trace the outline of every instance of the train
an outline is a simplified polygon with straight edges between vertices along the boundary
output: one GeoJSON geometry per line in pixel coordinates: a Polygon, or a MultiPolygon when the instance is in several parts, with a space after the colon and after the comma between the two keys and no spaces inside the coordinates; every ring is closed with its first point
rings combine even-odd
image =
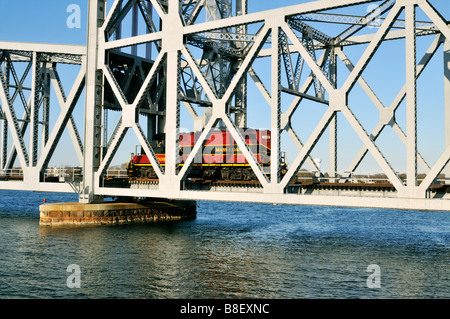
{"type": "MultiPolygon", "coordinates": [[[[257,178],[245,157],[242,151],[238,146],[231,133],[225,129],[215,129],[210,134],[208,138],[203,142],[201,151],[197,152],[187,178],[202,180],[251,181],[256,181],[257,178]]],[[[265,174],[270,175],[271,135],[271,131],[266,129],[239,129],[240,133],[265,174]]],[[[130,179],[158,179],[157,175],[148,157],[142,147],[138,146],[134,153],[131,154],[130,159],[127,165],[127,174],[130,179]]],[[[179,167],[182,167],[187,160],[200,136],[201,132],[189,132],[179,134],[179,144],[178,161],[179,167]]],[[[151,146],[162,168],[165,166],[165,134],[156,134],[153,138],[151,146]]],[[[280,169],[284,174],[286,171],[286,163],[283,156],[281,162],[280,169]]]]}

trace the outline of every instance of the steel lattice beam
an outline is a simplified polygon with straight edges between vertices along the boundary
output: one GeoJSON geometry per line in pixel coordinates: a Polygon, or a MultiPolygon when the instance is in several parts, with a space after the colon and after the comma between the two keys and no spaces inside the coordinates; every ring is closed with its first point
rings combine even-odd
{"type": "MultiPolygon", "coordinates": [[[[305,162],[315,171],[321,169],[311,155],[329,130],[329,177],[338,184],[351,177],[367,154],[371,154],[394,189],[396,199],[413,198],[418,203],[430,196],[430,187],[450,161],[450,124],[446,123],[446,147],[434,164],[429,164],[418,147],[418,79],[441,47],[449,48],[450,28],[440,13],[426,0],[371,1],[329,0],[315,1],[272,10],[248,14],[246,0],[193,0],[173,1],[113,0],[108,13],[106,0],[89,0],[88,46],[62,46],[0,42],[1,62],[0,85],[2,132],[1,169],[11,168],[16,154],[25,175],[24,179],[39,190],[42,184],[41,172],[46,167],[66,126],[85,170],[80,201],[91,202],[99,196],[131,196],[244,200],[248,195],[258,201],[312,202],[307,195],[287,194],[292,181],[305,162]],[[205,197],[183,186],[195,161],[202,153],[202,145],[212,131],[221,125],[228,130],[245,157],[259,182],[264,198],[243,193],[209,192],[205,197]],[[134,134],[149,157],[159,181],[156,188],[135,191],[102,186],[102,179],[127,134],[134,134]],[[385,106],[363,75],[384,42],[404,38],[406,83],[390,106],[385,106]],[[247,83],[252,80],[269,108],[263,111],[268,115],[273,136],[270,169],[270,175],[261,167],[241,132],[247,126],[249,97],[247,83]],[[348,168],[348,176],[337,177],[340,133],[338,118],[347,121],[363,145],[348,168]],[[377,143],[381,132],[388,127],[392,128],[406,148],[406,180],[401,178],[377,143]],[[355,113],[347,98],[358,83],[379,112],[379,121],[370,133],[355,113]],[[182,104],[185,104],[198,132],[198,139],[184,165],[179,167],[177,160],[182,104]],[[294,117],[306,100],[324,108],[322,116],[303,144],[294,117]],[[56,67],[62,63],[78,65],[82,68],[69,94],[66,98],[56,67]],[[282,137],[284,133],[290,137],[298,150],[285,175],[280,172],[282,137]],[[72,113],[83,89],[85,93],[84,137],[80,137],[72,113]],[[48,126],[51,105],[49,92],[50,83],[54,86],[61,113],[52,132],[48,126]],[[166,166],[160,165],[153,148],[153,134],[165,134],[166,166]],[[364,5],[377,3],[378,7],[366,14],[358,15],[334,14],[332,10],[364,5]],[[434,40],[421,60],[417,63],[417,40],[418,36],[432,36],[434,40]],[[321,31],[320,23],[348,25],[345,30],[333,35],[321,31]],[[120,112],[119,120],[108,139],[107,111],[120,112]],[[406,102],[406,131],[399,125],[395,116],[402,101],[406,102]],[[345,47],[366,44],[361,56],[351,62],[345,47]],[[133,15],[131,36],[123,39],[121,31],[128,15],[133,15]],[[142,44],[155,46],[157,51],[147,51],[147,57],[138,56],[136,47],[142,44]],[[24,80],[30,73],[33,79],[29,101],[24,93],[24,80]],[[16,74],[15,63],[28,62],[24,75],[16,74]],[[146,33],[137,35],[137,14],[142,18],[146,33]],[[258,61],[265,57],[270,58],[265,71],[258,70],[258,61]],[[430,21],[417,21],[415,11],[420,8],[430,21]],[[337,68],[339,58],[350,73],[342,73],[337,68]],[[42,150],[38,151],[39,125],[42,125],[42,150]],[[142,114],[148,118],[146,133],[140,120],[142,114]],[[419,183],[418,166],[426,173],[424,179],[419,183]],[[291,103],[284,108],[282,96],[289,96],[291,103]],[[19,102],[23,110],[22,118],[16,114],[19,102]],[[132,54],[124,53],[125,48],[132,48],[132,54]],[[199,107],[205,108],[204,115],[199,115],[199,107]],[[363,33],[375,22],[377,27],[363,33]],[[25,142],[25,134],[29,133],[28,146],[25,142]],[[310,73],[302,76],[307,68],[310,73]]],[[[449,113],[449,95],[445,93],[446,117],[449,113]]],[[[436,199],[429,199],[436,207],[446,206],[436,199]]],[[[351,206],[359,201],[343,200],[351,206]]],[[[444,53],[446,64],[450,60],[449,55],[444,53]]],[[[450,82],[444,75],[445,88],[450,82]]],[[[443,74],[448,76],[448,64],[443,74]]]]}

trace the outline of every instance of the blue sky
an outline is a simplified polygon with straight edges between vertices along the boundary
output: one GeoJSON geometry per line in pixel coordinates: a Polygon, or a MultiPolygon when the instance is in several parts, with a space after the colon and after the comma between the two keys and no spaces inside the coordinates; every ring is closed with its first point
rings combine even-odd
{"type": "Polygon", "coordinates": [[[2,8],[3,16],[0,22],[0,37],[1,41],[33,42],[46,43],[77,44],[84,45],[86,42],[86,31],[87,1],[61,0],[50,0],[32,1],[28,0],[22,1],[10,1],[2,0],[2,8]],[[82,11],[82,28],[78,29],[69,29],[66,24],[69,13],[65,12],[70,4],[75,4],[79,5],[82,11]]]}
{"type": "MultiPolygon", "coordinates": [[[[52,43],[85,45],[86,39],[87,0],[82,1],[70,0],[11,1],[1,0],[3,13],[0,22],[0,41],[52,43]],[[81,28],[68,28],[66,22],[69,15],[66,8],[71,4],[78,4],[81,9],[81,28]]],[[[419,110],[419,150],[432,166],[444,148],[443,137],[437,135],[443,133],[443,100],[442,49],[440,49],[419,81],[420,88],[418,92],[419,110]]],[[[404,83],[404,41],[393,41],[382,45],[363,75],[385,106],[390,104],[404,83]]],[[[344,171],[358,151],[362,144],[344,118],[340,114],[339,119],[340,134],[338,138],[339,156],[338,171],[344,171]]],[[[302,141],[306,142],[315,125],[319,121],[325,110],[324,106],[313,103],[304,103],[294,115],[295,128],[302,141]]],[[[358,117],[369,133],[378,122],[378,112],[359,86],[355,86],[350,98],[352,110],[358,117]]],[[[390,127],[386,127],[377,144],[397,171],[403,171],[405,167],[404,147],[390,127]]],[[[249,97],[250,115],[249,126],[266,127],[270,125],[270,110],[261,113],[261,108],[267,104],[252,83],[249,83],[249,97]]],[[[249,11],[253,12],[307,2],[290,0],[277,1],[267,0],[249,0],[249,11]]],[[[59,151],[50,165],[76,165],[66,133],[59,151]],[[63,151],[67,145],[67,152],[63,151]]],[[[326,132],[311,155],[322,159],[322,166],[325,170],[328,165],[328,132],[326,132]]],[[[118,150],[123,154],[114,159],[113,164],[119,164],[126,161],[129,152],[134,151],[133,142],[131,138],[118,150]]],[[[429,1],[449,19],[450,1],[444,0],[429,1]]],[[[288,160],[292,161],[298,152],[288,138],[283,138],[282,148],[288,152],[288,160]]],[[[432,41],[432,37],[418,38],[418,54],[418,61],[432,41]]],[[[352,47],[345,51],[355,64],[365,48],[352,47]]],[[[377,164],[369,158],[362,164],[361,171],[379,171],[377,164]]],[[[405,132],[405,107],[403,102],[397,113],[398,122],[405,132]]],[[[60,74],[70,84],[76,76],[76,68],[67,67],[67,74],[60,74]]],[[[335,36],[337,29],[331,25],[323,24],[318,29],[335,36]]],[[[265,62],[254,65],[261,77],[265,77],[265,62]]],[[[351,14],[365,15],[367,6],[359,6],[358,10],[347,10],[351,14]]],[[[347,72],[341,62],[338,67],[342,75],[339,80],[344,80],[347,72]]],[[[75,113],[81,131],[83,111],[75,113]]],[[[289,98],[283,96],[284,110],[288,104],[289,98]]],[[[419,9],[418,18],[425,18],[419,9]]],[[[188,117],[183,110],[182,118],[188,117]]],[[[112,113],[110,121],[117,116],[112,113]]],[[[337,10],[338,14],[345,10],[337,10]]],[[[67,84],[67,92],[71,85],[67,84]]]]}

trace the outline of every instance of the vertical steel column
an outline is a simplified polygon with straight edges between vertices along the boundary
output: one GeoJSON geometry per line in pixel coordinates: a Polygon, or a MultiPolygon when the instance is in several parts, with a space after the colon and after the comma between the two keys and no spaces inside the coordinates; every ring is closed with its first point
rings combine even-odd
{"type": "Polygon", "coordinates": [[[8,125],[7,121],[6,116],[3,115],[1,131],[1,144],[0,163],[0,168],[2,169],[6,169],[7,157],[7,152],[8,132],[8,125]]]}
{"type": "Polygon", "coordinates": [[[80,202],[89,203],[94,200],[95,173],[99,168],[101,160],[102,111],[103,95],[103,75],[101,71],[98,67],[99,37],[99,29],[103,24],[105,17],[105,8],[106,0],[90,0],[89,5],[87,47],[86,81],[85,98],[85,119],[84,142],[85,148],[83,168],[83,184],[80,196],[80,202]]]}
{"type": "Polygon", "coordinates": [[[337,124],[338,126],[337,119],[338,114],[336,111],[331,120],[329,126],[329,177],[331,178],[330,182],[334,182],[337,180],[335,180],[337,169],[337,124]]]}
{"type": "MultiPolygon", "coordinates": [[[[147,43],[146,46],[146,59],[151,59],[152,57],[152,45],[151,43],[147,43]]],[[[147,3],[148,16],[152,19],[153,19],[153,6],[151,2],[149,0],[147,3]]]]}
{"type": "MultiPolygon", "coordinates": [[[[329,137],[330,141],[329,148],[330,146],[329,153],[329,158],[330,164],[329,171],[329,175],[332,179],[331,178],[330,182],[336,182],[337,162],[337,130],[338,126],[337,119],[338,114],[336,111],[331,121],[329,127],[329,137]]],[[[330,81],[335,89],[337,85],[337,72],[336,55],[334,49],[330,52],[329,65],[330,81]]]]}
{"type": "MultiPolygon", "coordinates": [[[[138,35],[138,20],[139,8],[137,3],[133,6],[132,15],[132,37],[134,37],[138,35]]],[[[131,49],[131,54],[136,56],[138,52],[138,48],[137,45],[133,45],[131,49]]]]}
{"type": "Polygon", "coordinates": [[[35,167],[37,163],[38,147],[38,123],[40,99],[41,75],[41,63],[39,60],[39,56],[36,52],[32,52],[32,87],[30,109],[30,126],[31,130],[30,135],[30,167],[35,167]]]}
{"type": "Polygon", "coordinates": [[[179,142],[180,114],[179,94],[180,90],[181,50],[183,47],[183,28],[179,11],[179,1],[169,1],[168,6],[168,14],[163,24],[163,31],[166,35],[163,41],[163,51],[167,52],[167,57],[166,106],[166,118],[164,130],[166,139],[165,142],[166,157],[165,176],[160,182],[160,188],[169,194],[180,192],[180,182],[177,175],[179,142]]]}
{"type": "MultiPolygon", "coordinates": [[[[0,169],[6,169],[7,160],[8,134],[8,124],[6,116],[4,112],[6,105],[3,105],[2,116],[3,116],[2,120],[1,135],[1,139],[0,144],[1,142],[0,159],[0,169]]],[[[9,77],[10,73],[10,67],[9,63],[5,58],[4,63],[5,82],[9,86],[10,81],[9,77]]]]}
{"type": "MultiPolygon", "coordinates": [[[[166,132],[165,128],[166,126],[166,120],[167,116],[166,109],[168,91],[169,83],[167,78],[166,80],[166,90],[162,89],[161,97],[157,106],[158,115],[155,118],[154,123],[157,128],[154,132],[162,134],[166,132]],[[165,115],[159,115],[163,113],[165,115]]],[[[167,76],[165,68],[161,68],[158,75],[159,78],[157,83],[163,83],[163,79],[167,76]]],[[[168,27],[165,22],[161,16],[160,19],[160,31],[163,31],[163,29],[168,27]]],[[[168,4],[161,4],[167,13],[169,11],[168,4]]],[[[166,47],[167,43],[164,44],[164,39],[161,44],[166,47]]],[[[166,63],[168,66],[168,59],[166,63]]],[[[160,55],[163,52],[159,52],[160,55]]],[[[178,3],[178,1],[174,1],[178,3]]]]}
{"type": "MultiPolygon", "coordinates": [[[[50,86],[51,78],[49,70],[53,67],[51,63],[45,63],[45,72],[43,75],[43,83],[42,88],[43,92],[42,125],[42,139],[41,146],[43,151],[48,141],[49,137],[49,131],[50,109],[50,92],[51,88],[50,86]]],[[[56,63],[55,66],[56,69],[56,63]]]]}
{"type": "Polygon", "coordinates": [[[414,191],[413,190],[417,185],[417,80],[416,53],[416,32],[415,19],[416,21],[415,5],[411,4],[405,6],[406,32],[406,88],[407,94],[406,98],[407,112],[407,145],[406,149],[407,161],[407,184],[408,194],[412,195],[414,191]]]}
{"type": "Polygon", "coordinates": [[[280,128],[281,124],[281,97],[280,93],[281,77],[281,60],[280,37],[281,28],[277,25],[272,28],[272,36],[271,81],[271,159],[271,177],[270,181],[272,186],[272,191],[275,192],[276,187],[280,181],[280,138],[281,132],[280,128]]]}
{"type": "MultiPolygon", "coordinates": [[[[241,81],[238,85],[235,93],[236,99],[235,98],[236,107],[239,111],[235,115],[235,125],[240,128],[247,128],[247,105],[248,101],[247,96],[247,78],[248,77],[244,76],[241,81]]],[[[236,16],[240,16],[248,14],[248,9],[247,0],[236,0],[236,16]]],[[[248,26],[244,25],[237,28],[236,32],[242,34],[247,34],[247,27],[248,26]]],[[[243,47],[247,44],[244,42],[241,44],[237,44],[238,46],[243,47]]]]}
{"type": "Polygon", "coordinates": [[[176,168],[178,151],[178,138],[180,122],[180,113],[178,96],[179,86],[179,78],[180,56],[179,51],[169,51],[167,54],[167,89],[166,122],[165,126],[166,144],[166,176],[168,176],[176,174],[176,168]]]}
{"type": "MultiPolygon", "coordinates": [[[[155,131],[156,121],[156,115],[150,114],[148,114],[147,119],[147,138],[149,141],[153,140],[153,135],[155,131]]],[[[152,43],[146,43],[146,59],[151,60],[152,58],[152,43]]],[[[153,19],[153,6],[152,4],[149,0],[147,3],[148,16],[153,19]]]]}
{"type": "MultiPolygon", "coordinates": [[[[115,36],[115,40],[119,40],[122,39],[122,22],[119,22],[117,26],[114,34],[115,36]]],[[[123,10],[122,9],[122,4],[119,4],[119,11],[123,10]]],[[[122,51],[122,49],[120,48],[118,48],[115,50],[122,51]]]]}
{"type": "MultiPolygon", "coordinates": [[[[446,39],[444,42],[444,79],[445,109],[445,113],[444,117],[445,123],[445,146],[446,148],[450,147],[450,39],[446,39]]],[[[450,165],[447,165],[444,172],[446,180],[446,184],[450,184],[450,165]]]]}

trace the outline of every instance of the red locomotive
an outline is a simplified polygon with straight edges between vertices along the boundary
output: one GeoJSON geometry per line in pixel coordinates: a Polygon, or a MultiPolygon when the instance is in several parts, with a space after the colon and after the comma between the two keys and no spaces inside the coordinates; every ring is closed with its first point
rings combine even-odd
{"type": "MultiPolygon", "coordinates": [[[[201,149],[195,157],[188,177],[206,180],[252,181],[257,179],[247,160],[231,134],[228,130],[214,130],[204,142],[201,149]]],[[[254,155],[256,160],[261,166],[265,173],[269,175],[270,169],[271,135],[271,131],[267,130],[245,129],[240,129],[241,134],[245,140],[250,150],[254,155]]],[[[146,154],[141,150],[140,154],[133,154],[131,160],[128,164],[127,170],[129,178],[150,179],[156,179],[157,176],[146,154]]],[[[195,133],[192,132],[179,134],[179,154],[178,163],[180,167],[185,163],[201,133],[195,133]]],[[[159,134],[154,137],[152,146],[156,156],[163,168],[165,164],[164,134],[159,134]]]]}

